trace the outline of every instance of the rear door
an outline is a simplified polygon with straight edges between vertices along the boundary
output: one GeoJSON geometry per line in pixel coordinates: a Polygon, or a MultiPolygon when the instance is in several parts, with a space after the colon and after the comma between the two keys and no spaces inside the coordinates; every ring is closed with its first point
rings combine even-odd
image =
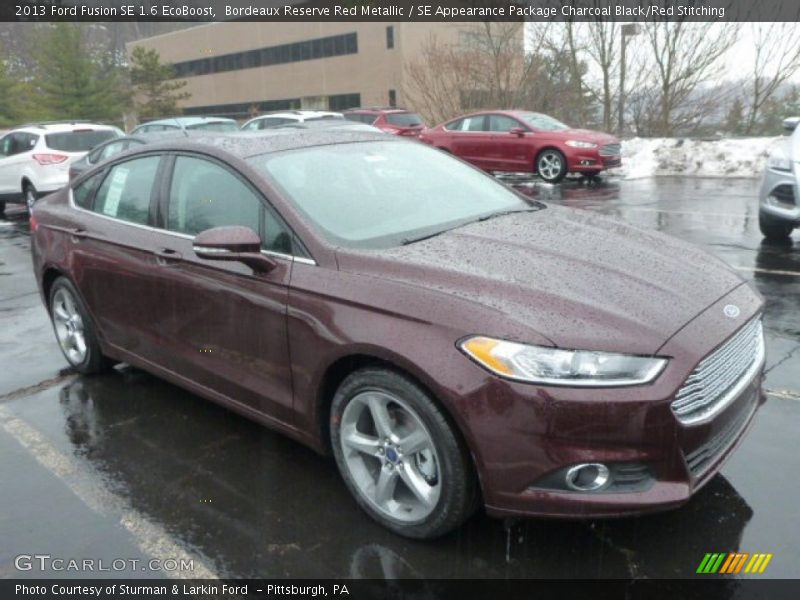
{"type": "Polygon", "coordinates": [[[287,334],[287,303],[292,264],[291,234],[266,201],[247,180],[227,165],[205,156],[178,154],[174,159],[162,209],[161,223],[166,235],[162,252],[168,253],[158,266],[160,286],[158,314],[154,324],[159,340],[158,360],[171,370],[245,407],[287,423],[292,421],[292,396],[287,334]],[[193,253],[193,236],[207,229],[231,225],[247,226],[260,234],[264,250],[276,258],[277,267],[268,273],[257,273],[242,263],[201,259],[193,253]]]}
{"type": "Polygon", "coordinates": [[[492,136],[488,129],[486,115],[476,115],[466,117],[452,124],[453,129],[447,128],[451,140],[450,147],[454,154],[483,169],[490,169],[491,163],[489,156],[492,136]]]}
{"type": "Polygon", "coordinates": [[[23,172],[26,168],[30,169],[32,159],[30,152],[36,144],[38,139],[37,135],[24,132],[12,132],[0,139],[0,196],[4,196],[8,199],[19,200],[22,196],[22,178],[23,172]]]}
{"type": "Polygon", "coordinates": [[[163,234],[154,228],[154,208],[158,200],[162,155],[149,154],[114,164],[77,187],[72,193],[72,200],[80,216],[75,225],[66,231],[69,241],[69,254],[76,283],[105,341],[120,350],[148,358],[158,351],[158,334],[152,327],[159,302],[158,288],[153,276],[157,263],[156,253],[163,234]]]}

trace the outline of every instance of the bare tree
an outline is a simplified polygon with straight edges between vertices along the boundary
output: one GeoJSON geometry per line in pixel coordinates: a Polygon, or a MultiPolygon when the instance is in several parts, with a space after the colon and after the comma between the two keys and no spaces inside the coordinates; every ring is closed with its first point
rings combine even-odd
{"type": "Polygon", "coordinates": [[[787,23],[773,22],[771,23],[752,23],[753,45],[754,56],[752,65],[753,69],[749,95],[749,107],[745,120],[744,131],[746,135],[752,134],[759,122],[763,108],[776,91],[800,69],[800,28],[797,23],[787,23]]]}
{"type": "Polygon", "coordinates": [[[536,58],[548,25],[542,24],[526,29],[524,23],[496,22],[483,22],[464,30],[458,42],[444,41],[433,33],[423,45],[418,58],[407,65],[404,74],[403,93],[424,117],[432,122],[441,122],[470,109],[493,108],[520,108],[525,106],[531,86],[530,81],[535,78],[539,62],[536,58]],[[528,38],[528,53],[525,48],[526,34],[528,38]]]}
{"type": "Polygon", "coordinates": [[[658,92],[657,117],[655,133],[659,135],[670,135],[680,128],[696,128],[704,117],[718,108],[718,100],[707,94],[702,94],[701,86],[713,81],[721,72],[721,59],[736,41],[738,23],[719,23],[711,25],[684,21],[648,23],[644,29],[654,70],[654,82],[658,92]]]}

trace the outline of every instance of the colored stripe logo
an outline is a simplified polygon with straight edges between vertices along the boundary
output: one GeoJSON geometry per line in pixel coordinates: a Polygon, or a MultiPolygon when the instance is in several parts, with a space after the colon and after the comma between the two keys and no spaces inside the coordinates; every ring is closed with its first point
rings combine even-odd
{"type": "Polygon", "coordinates": [[[696,571],[699,574],[735,574],[742,573],[758,574],[763,573],[774,555],[770,553],[706,553],[696,571]]]}

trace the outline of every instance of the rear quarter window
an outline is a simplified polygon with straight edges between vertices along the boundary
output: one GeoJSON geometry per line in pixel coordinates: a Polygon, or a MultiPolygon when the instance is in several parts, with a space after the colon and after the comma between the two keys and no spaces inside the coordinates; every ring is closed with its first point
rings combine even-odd
{"type": "Polygon", "coordinates": [[[76,206],[86,209],[91,209],[91,205],[94,191],[103,173],[99,173],[83,181],[73,188],[73,201],[76,206]]]}
{"type": "Polygon", "coordinates": [[[112,130],[90,130],[80,131],[76,131],[45,134],[46,145],[51,149],[66,152],[87,152],[96,146],[113,138],[118,137],[116,132],[112,130]]]}
{"type": "Polygon", "coordinates": [[[147,224],[149,219],[150,199],[160,159],[160,156],[149,156],[135,159],[115,165],[111,168],[97,192],[93,208],[95,212],[111,217],[140,224],[147,224]]]}

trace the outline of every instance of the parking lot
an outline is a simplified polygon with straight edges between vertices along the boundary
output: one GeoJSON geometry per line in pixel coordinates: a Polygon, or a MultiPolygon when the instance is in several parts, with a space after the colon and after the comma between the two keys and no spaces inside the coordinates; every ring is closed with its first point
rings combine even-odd
{"type": "MultiPolygon", "coordinates": [[[[0,577],[42,577],[40,570],[17,571],[15,556],[40,553],[65,558],[192,560],[193,570],[152,573],[127,564],[123,570],[98,575],[213,577],[595,578],[691,577],[706,552],[763,552],[775,555],[762,577],[793,577],[800,557],[796,520],[800,460],[795,446],[800,413],[800,241],[780,246],[764,244],[759,233],[756,180],[668,178],[625,181],[610,178],[599,183],[571,180],[553,187],[533,181],[519,183],[519,189],[539,199],[609,215],[699,244],[751,280],[767,301],[765,320],[768,353],[766,385],[768,398],[747,438],[718,475],[687,505],[675,511],[633,519],[590,521],[525,520],[503,522],[478,514],[457,532],[435,542],[415,542],[395,536],[368,519],[358,508],[340,480],[333,461],[223,409],[135,369],[123,366],[107,375],[83,379],[67,371],[31,274],[27,218],[13,206],[0,226],[0,467],[6,483],[0,487],[0,530],[5,534],[0,551],[0,577]]],[[[87,574],[45,570],[44,576],[83,576],[87,574]]]]}

